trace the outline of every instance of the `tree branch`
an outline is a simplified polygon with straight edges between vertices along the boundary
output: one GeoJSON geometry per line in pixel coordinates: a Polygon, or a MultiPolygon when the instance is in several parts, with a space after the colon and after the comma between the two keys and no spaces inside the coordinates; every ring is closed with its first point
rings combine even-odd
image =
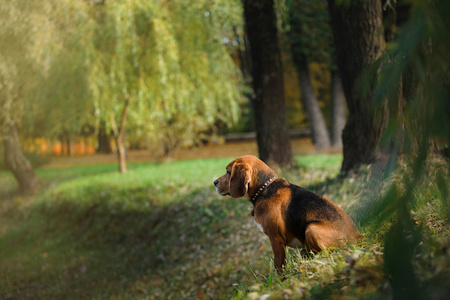
{"type": "Polygon", "coordinates": [[[118,133],[118,137],[121,138],[123,137],[125,126],[126,120],[128,108],[129,106],[132,101],[132,97],[128,97],[124,104],[124,108],[123,108],[121,117],[119,129],[118,133]]]}

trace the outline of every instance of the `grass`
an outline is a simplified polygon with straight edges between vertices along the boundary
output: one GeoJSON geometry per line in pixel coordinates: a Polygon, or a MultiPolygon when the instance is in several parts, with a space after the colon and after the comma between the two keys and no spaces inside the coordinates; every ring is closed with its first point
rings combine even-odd
{"type": "MultiPolygon", "coordinates": [[[[38,170],[37,174],[43,184],[41,190],[33,196],[19,196],[14,193],[15,183],[7,172],[0,173],[0,299],[178,299],[182,298],[229,299],[258,299],[263,295],[270,295],[270,299],[295,298],[327,298],[340,296],[354,298],[385,298],[391,294],[389,281],[383,269],[383,239],[390,223],[375,227],[369,224],[361,230],[367,236],[364,243],[305,258],[296,250],[289,250],[286,278],[282,279],[273,270],[272,253],[268,239],[257,230],[250,215],[251,207],[244,199],[237,200],[219,195],[213,190],[212,181],[223,173],[229,158],[179,161],[161,164],[155,163],[129,164],[129,173],[122,175],[116,172],[116,165],[104,165],[38,170]]],[[[448,243],[448,225],[434,175],[430,173],[429,180],[417,193],[418,203],[414,211],[415,220],[423,230],[423,244],[417,252],[414,263],[423,289],[432,295],[443,295],[449,274],[448,243]]],[[[338,204],[361,224],[363,217],[359,201],[367,189],[370,170],[364,170],[357,176],[341,179],[337,178],[342,157],[338,155],[309,155],[295,157],[300,167],[279,175],[329,198],[338,204]]]]}

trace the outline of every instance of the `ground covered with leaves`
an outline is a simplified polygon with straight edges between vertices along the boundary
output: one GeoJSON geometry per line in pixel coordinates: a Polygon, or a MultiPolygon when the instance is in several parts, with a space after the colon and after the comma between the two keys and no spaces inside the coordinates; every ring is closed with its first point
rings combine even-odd
{"type": "MultiPolygon", "coordinates": [[[[185,160],[166,163],[134,163],[126,175],[117,174],[115,165],[110,164],[37,170],[43,187],[37,194],[30,196],[15,195],[13,178],[8,173],[0,173],[0,299],[214,299],[367,298],[382,299],[395,296],[393,278],[386,271],[385,243],[386,234],[396,221],[395,217],[366,219],[370,202],[388,192],[390,184],[395,178],[372,184],[373,166],[365,167],[355,175],[339,179],[338,172],[342,157],[338,155],[309,155],[296,157],[299,167],[279,175],[295,183],[327,197],[338,204],[353,217],[365,238],[362,243],[304,258],[298,250],[290,249],[284,277],[277,276],[272,266],[272,252],[268,238],[257,229],[250,214],[252,206],[243,199],[238,200],[217,195],[211,182],[223,173],[230,159],[185,160]]],[[[411,209],[411,225],[421,229],[412,257],[412,267],[421,295],[436,299],[444,299],[450,292],[446,285],[450,280],[449,225],[447,216],[448,208],[443,200],[442,185],[438,172],[445,172],[446,190],[448,194],[448,168],[442,171],[442,162],[437,160],[430,164],[426,178],[414,194],[415,201],[411,209]]]]}

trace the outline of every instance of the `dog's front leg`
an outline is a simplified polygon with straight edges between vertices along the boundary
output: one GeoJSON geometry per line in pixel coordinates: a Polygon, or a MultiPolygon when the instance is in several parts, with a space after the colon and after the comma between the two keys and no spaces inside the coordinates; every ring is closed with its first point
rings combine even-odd
{"type": "Polygon", "coordinates": [[[277,272],[281,274],[286,261],[285,244],[282,238],[278,237],[273,237],[275,238],[270,238],[270,240],[272,248],[274,255],[274,264],[277,271],[277,272]]]}

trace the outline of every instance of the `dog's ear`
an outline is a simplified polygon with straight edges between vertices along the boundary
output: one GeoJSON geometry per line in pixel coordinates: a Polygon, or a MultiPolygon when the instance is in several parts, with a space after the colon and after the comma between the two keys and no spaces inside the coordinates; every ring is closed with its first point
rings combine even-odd
{"type": "Polygon", "coordinates": [[[248,186],[251,180],[251,169],[250,165],[244,162],[235,162],[232,169],[231,174],[229,190],[230,195],[234,198],[241,198],[246,194],[248,190],[248,186]]]}

